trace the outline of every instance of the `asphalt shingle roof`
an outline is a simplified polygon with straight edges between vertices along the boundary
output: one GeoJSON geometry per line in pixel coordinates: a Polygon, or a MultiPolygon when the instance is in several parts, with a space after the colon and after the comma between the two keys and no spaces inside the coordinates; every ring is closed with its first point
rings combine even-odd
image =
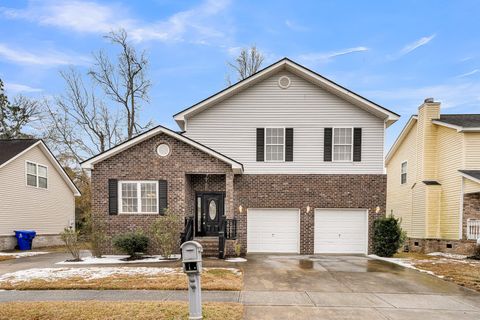
{"type": "Polygon", "coordinates": [[[480,114],[442,114],[438,120],[442,122],[467,128],[480,127],[480,114]]]}
{"type": "Polygon", "coordinates": [[[0,140],[0,165],[1,165],[9,160],[29,147],[36,143],[39,139],[14,139],[10,140],[0,140]]]}
{"type": "Polygon", "coordinates": [[[480,170],[459,170],[460,172],[472,177],[476,179],[480,180],[480,170]]]}

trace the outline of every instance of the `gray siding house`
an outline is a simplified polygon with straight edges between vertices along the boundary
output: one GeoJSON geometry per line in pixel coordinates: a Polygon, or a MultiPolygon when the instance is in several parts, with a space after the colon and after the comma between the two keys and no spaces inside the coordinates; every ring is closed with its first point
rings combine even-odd
{"type": "MultiPolygon", "coordinates": [[[[95,218],[107,222],[111,235],[140,228],[148,232],[148,226],[163,213],[165,207],[186,218],[184,240],[194,238],[203,243],[212,255],[232,254],[234,242],[241,244],[242,253],[267,252],[312,254],[317,253],[365,253],[369,251],[371,225],[374,219],[385,214],[386,180],[384,168],[384,140],[386,128],[400,118],[397,114],[374,103],[286,58],[269,66],[248,78],[174,115],[181,131],[177,132],[163,127],[157,127],[83,163],[84,168],[91,169],[93,192],[93,213],[95,218]]],[[[105,252],[114,251],[110,243],[105,243],[105,252]]]]}

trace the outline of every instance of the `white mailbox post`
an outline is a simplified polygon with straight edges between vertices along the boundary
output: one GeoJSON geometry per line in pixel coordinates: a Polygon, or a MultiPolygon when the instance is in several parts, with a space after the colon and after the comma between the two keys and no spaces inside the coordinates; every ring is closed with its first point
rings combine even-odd
{"type": "Polygon", "coordinates": [[[188,275],[189,306],[189,319],[202,319],[201,290],[201,285],[200,276],[202,269],[202,255],[203,249],[200,243],[193,241],[187,241],[181,245],[183,268],[184,272],[188,275]]]}

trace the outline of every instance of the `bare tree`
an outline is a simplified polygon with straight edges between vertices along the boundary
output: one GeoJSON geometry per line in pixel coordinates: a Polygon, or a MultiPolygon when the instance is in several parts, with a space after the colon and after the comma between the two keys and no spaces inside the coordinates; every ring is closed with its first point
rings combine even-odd
{"type": "Polygon", "coordinates": [[[4,139],[8,139],[32,137],[32,135],[26,133],[24,129],[27,126],[38,120],[40,114],[38,102],[34,100],[21,95],[16,96],[13,100],[13,102],[10,102],[4,91],[2,81],[0,78],[0,138],[4,139]]]}
{"type": "Polygon", "coordinates": [[[121,118],[118,113],[113,113],[97,96],[95,92],[95,88],[87,89],[79,73],[74,68],[59,72],[61,76],[64,79],[66,86],[64,94],[56,97],[52,101],[46,100],[44,104],[46,112],[49,116],[50,121],[47,126],[47,136],[59,150],[55,150],[63,157],[64,163],[73,160],[77,165],[87,157],[91,156],[104,151],[124,140],[125,136],[123,133],[124,127],[121,123],[121,118]]]}
{"type": "MultiPolygon", "coordinates": [[[[264,60],[263,54],[259,51],[255,45],[253,45],[249,48],[242,48],[237,58],[233,62],[229,62],[228,65],[233,69],[237,76],[237,80],[240,81],[252,75],[257,72],[260,68],[264,60]]],[[[230,81],[227,77],[227,82],[230,83],[230,81]]]]}
{"type": "Polygon", "coordinates": [[[115,62],[103,51],[94,54],[95,64],[89,73],[96,82],[101,85],[104,90],[106,95],[114,101],[121,104],[124,108],[126,121],[127,137],[129,139],[141,130],[151,125],[150,122],[145,125],[141,125],[139,119],[138,112],[141,107],[141,101],[146,102],[149,100],[148,93],[151,86],[151,83],[146,76],[146,70],[148,66],[148,61],[145,52],[138,53],[136,49],[128,42],[126,31],[122,29],[116,32],[111,32],[105,36],[111,43],[120,47],[120,51],[115,62]]]}

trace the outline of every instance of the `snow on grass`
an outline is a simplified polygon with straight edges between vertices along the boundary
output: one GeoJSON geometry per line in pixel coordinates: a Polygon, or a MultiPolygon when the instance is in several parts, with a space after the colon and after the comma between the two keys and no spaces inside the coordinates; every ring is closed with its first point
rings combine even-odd
{"type": "Polygon", "coordinates": [[[229,258],[224,260],[227,262],[231,262],[236,263],[243,262],[247,262],[247,259],[239,257],[234,257],[236,258],[229,258]]]}
{"type": "Polygon", "coordinates": [[[467,256],[465,255],[456,254],[446,253],[438,252],[435,252],[427,254],[429,256],[437,256],[451,259],[455,259],[462,260],[467,258],[467,256]]]}
{"type": "Polygon", "coordinates": [[[72,278],[81,278],[87,280],[99,279],[114,276],[147,276],[170,275],[183,273],[180,268],[161,268],[139,267],[91,267],[89,268],[36,268],[18,271],[0,276],[0,282],[7,282],[14,283],[35,280],[53,281],[58,280],[72,278]]]}
{"type": "Polygon", "coordinates": [[[135,260],[123,260],[129,257],[128,255],[105,255],[101,258],[89,256],[85,257],[81,257],[82,261],[75,262],[69,261],[62,261],[55,264],[60,265],[80,265],[113,264],[123,264],[146,263],[155,263],[167,261],[172,261],[180,258],[180,255],[173,255],[170,260],[165,259],[161,256],[157,255],[153,256],[149,256],[143,259],[135,260]]]}
{"type": "Polygon", "coordinates": [[[26,251],[24,252],[10,252],[8,253],[4,252],[0,252],[0,256],[5,256],[17,258],[28,257],[39,255],[47,254],[50,252],[31,251],[26,251]]]}
{"type": "Polygon", "coordinates": [[[372,254],[368,256],[374,259],[380,260],[388,262],[407,268],[415,270],[435,276],[440,278],[444,278],[444,276],[438,275],[431,271],[420,269],[416,267],[415,266],[410,259],[398,258],[394,258],[382,257],[372,254]]]}

